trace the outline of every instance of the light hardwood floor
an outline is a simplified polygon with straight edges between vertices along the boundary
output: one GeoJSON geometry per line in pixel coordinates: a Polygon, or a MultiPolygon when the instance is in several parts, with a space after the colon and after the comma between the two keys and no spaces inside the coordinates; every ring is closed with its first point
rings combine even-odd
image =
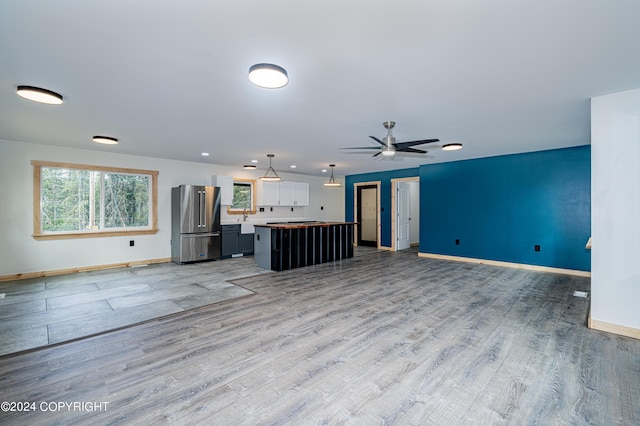
{"type": "Polygon", "coordinates": [[[586,329],[588,300],[572,297],[573,290],[589,291],[589,279],[499,267],[420,258],[412,251],[393,253],[385,250],[334,263],[233,281],[257,294],[189,311],[103,335],[24,354],[0,358],[0,384],[3,401],[64,402],[107,402],[106,411],[0,412],[0,424],[274,424],[413,424],[418,425],[553,424],[640,425],[640,341],[586,329]]]}

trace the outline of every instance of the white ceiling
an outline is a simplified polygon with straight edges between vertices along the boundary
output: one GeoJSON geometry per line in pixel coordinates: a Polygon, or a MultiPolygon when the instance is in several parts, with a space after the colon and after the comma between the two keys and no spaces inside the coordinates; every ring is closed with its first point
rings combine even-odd
{"type": "Polygon", "coordinates": [[[268,167],[266,154],[275,153],[274,168],[285,172],[294,163],[298,173],[321,175],[320,170],[335,162],[338,175],[413,167],[421,164],[590,144],[589,97],[640,87],[640,0],[429,0],[399,1],[359,0],[346,1],[254,0],[103,0],[1,0],[0,5],[0,139],[235,166],[259,159],[259,169],[268,167]],[[375,159],[365,153],[351,154],[339,148],[375,145],[368,136],[384,137],[383,121],[396,120],[394,132],[398,142],[429,138],[465,144],[462,151],[431,150],[432,158],[375,159]],[[248,67],[259,62],[277,63],[288,70],[290,82],[283,90],[259,89],[247,80],[248,67]],[[57,107],[28,102],[15,94],[16,85],[40,86],[63,94],[65,103],[57,107]],[[120,138],[118,146],[101,146],[90,141],[97,134],[120,138]],[[199,155],[204,151],[212,153],[207,159],[199,155]]]}

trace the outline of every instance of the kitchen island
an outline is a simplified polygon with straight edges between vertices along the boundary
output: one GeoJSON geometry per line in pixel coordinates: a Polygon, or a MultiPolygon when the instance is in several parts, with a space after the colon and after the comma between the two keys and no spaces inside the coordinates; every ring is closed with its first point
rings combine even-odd
{"type": "Polygon", "coordinates": [[[255,225],[254,250],[254,257],[259,267],[276,271],[280,271],[329,262],[353,257],[354,222],[324,222],[310,221],[308,222],[293,222],[275,223],[255,225]]]}

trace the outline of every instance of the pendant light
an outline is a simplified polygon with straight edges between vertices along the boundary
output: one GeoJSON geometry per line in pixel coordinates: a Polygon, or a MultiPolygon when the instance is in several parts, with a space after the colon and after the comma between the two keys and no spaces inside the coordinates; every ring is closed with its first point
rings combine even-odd
{"type": "Polygon", "coordinates": [[[339,187],[341,186],[340,182],[337,181],[334,176],[334,170],[335,164],[330,164],[331,171],[331,175],[329,181],[324,183],[324,186],[329,187],[339,187]]]}
{"type": "Polygon", "coordinates": [[[266,154],[269,159],[269,167],[266,172],[265,175],[260,178],[263,181],[280,181],[281,179],[276,172],[272,167],[271,163],[271,159],[275,156],[272,154],[266,154]]]}

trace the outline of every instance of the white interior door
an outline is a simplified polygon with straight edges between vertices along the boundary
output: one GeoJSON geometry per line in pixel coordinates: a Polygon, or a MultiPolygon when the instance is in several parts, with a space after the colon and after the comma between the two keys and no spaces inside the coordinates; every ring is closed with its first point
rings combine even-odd
{"type": "Polygon", "coordinates": [[[401,250],[409,248],[411,243],[411,220],[410,215],[411,205],[410,188],[408,182],[396,182],[396,213],[396,250],[401,250]]]}

